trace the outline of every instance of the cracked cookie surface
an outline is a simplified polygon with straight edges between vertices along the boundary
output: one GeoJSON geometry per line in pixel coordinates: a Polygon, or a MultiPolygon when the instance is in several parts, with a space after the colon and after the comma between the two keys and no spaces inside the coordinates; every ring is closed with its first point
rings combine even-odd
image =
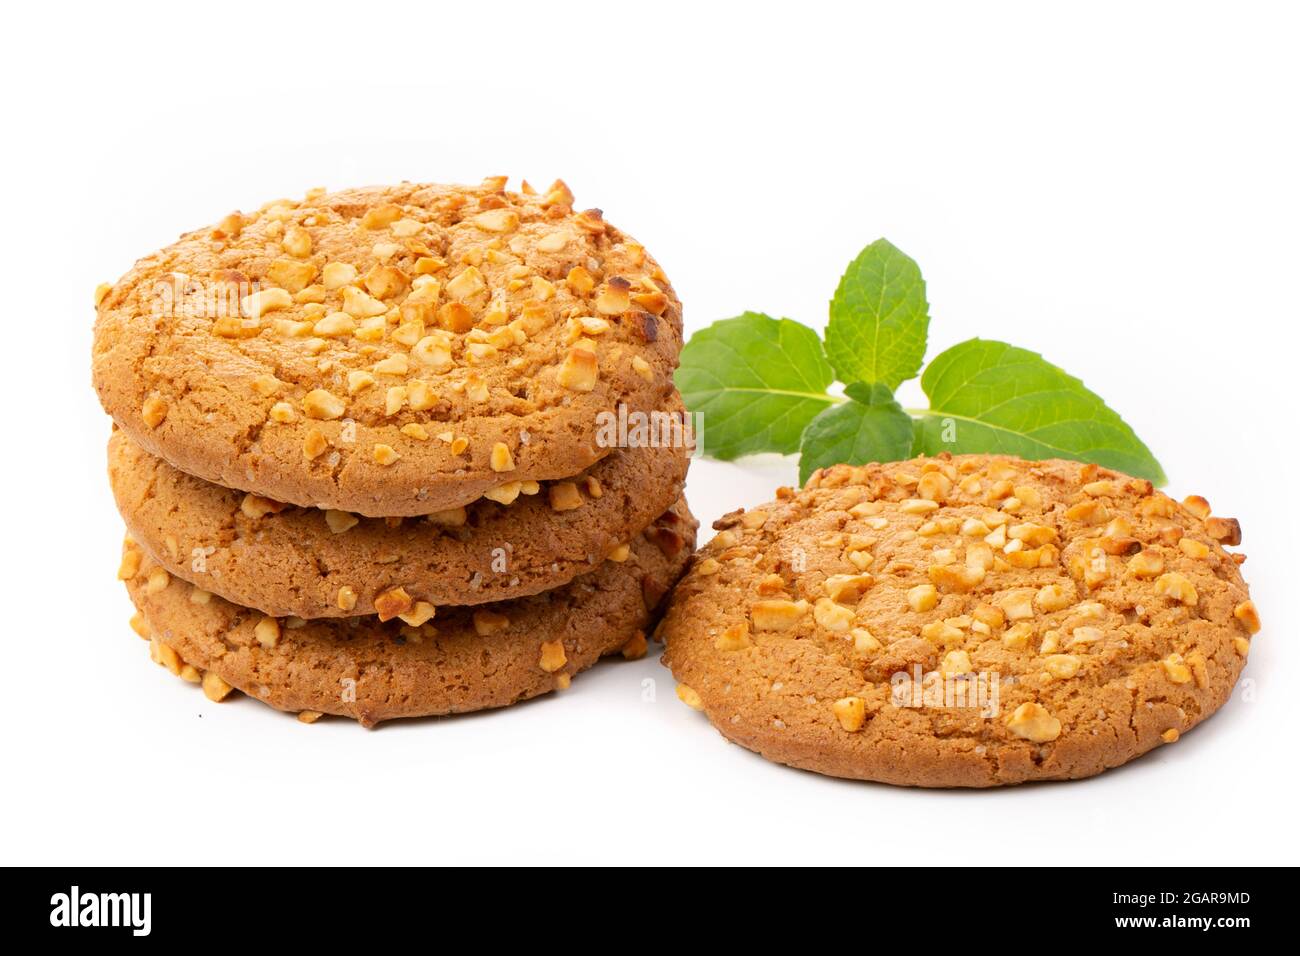
{"type": "Polygon", "coordinates": [[[375,614],[375,597],[400,586],[412,599],[440,606],[489,603],[529,595],[565,584],[621,550],[680,496],[688,462],[685,450],[664,447],[615,450],[579,476],[525,488],[508,504],[486,499],[424,518],[363,518],[350,513],[284,505],[187,475],[139,448],[122,430],[116,430],[109,442],[109,476],[116,501],[131,534],[167,570],[233,602],[271,615],[313,618],[375,614]]]}
{"type": "Polygon", "coordinates": [[[128,539],[120,573],[142,617],[132,624],[151,641],[154,660],[202,685],[213,699],[224,697],[232,687],[271,706],[311,720],[324,713],[350,717],[368,726],[387,719],[459,713],[504,706],[568,686],[571,677],[606,655],[622,651],[628,658],[645,654],[644,632],[689,558],[697,526],[682,500],[633,541],[626,561],[604,563],[597,569],[547,593],[471,608],[452,608],[416,625],[397,619],[381,624],[375,617],[309,621],[275,618],[230,603],[173,576],[128,539]]]}
{"type": "Polygon", "coordinates": [[[780,489],[774,502],[720,518],[716,537],[696,555],[659,628],[681,700],[705,713],[723,736],[776,762],[838,776],[906,785],[979,787],[1090,776],[1174,740],[1225,704],[1243,667],[1259,619],[1229,545],[1241,543],[1237,521],[1213,516],[1203,497],[1177,502],[1142,481],[1084,463],[970,455],[855,467],[840,465],[816,472],[803,490],[780,489]]]}
{"type": "Polygon", "coordinates": [[[138,262],[121,280],[96,292],[93,380],[107,413],[146,451],[199,478],[285,502],[377,516],[426,514],[467,504],[500,485],[573,476],[609,453],[600,440],[600,414],[621,406],[645,413],[665,407],[681,342],[681,307],[666,276],[641,246],[604,220],[599,210],[574,211],[572,193],[559,181],[544,193],[506,191],[504,177],[473,187],[409,184],[310,194],[303,201],[277,200],[248,215],[235,213],[138,262]]]}

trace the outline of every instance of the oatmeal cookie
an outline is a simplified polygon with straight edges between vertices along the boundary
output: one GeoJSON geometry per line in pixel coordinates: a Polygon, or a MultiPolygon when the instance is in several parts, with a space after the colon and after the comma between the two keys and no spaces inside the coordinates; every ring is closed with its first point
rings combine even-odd
{"type": "Polygon", "coordinates": [[[434,609],[428,604],[414,604],[401,617],[382,624],[375,617],[309,621],[272,617],[230,603],[169,574],[132,541],[125,544],[121,574],[140,613],[132,625],[150,641],[153,659],[202,686],[209,697],[220,699],[234,689],[310,722],[324,713],[350,717],[368,726],[387,719],[468,712],[504,706],[568,686],[571,677],[607,654],[644,655],[646,632],[657,608],[687,562],[694,540],[695,522],[681,501],[634,540],[626,561],[610,562],[562,587],[542,594],[473,608],[434,609]]]}
{"type": "Polygon", "coordinates": [[[660,627],[681,700],[703,711],[724,736],[775,761],[827,774],[906,785],[982,787],[1094,775],[1178,738],[1226,703],[1260,622],[1238,567],[1244,556],[1224,550],[1241,542],[1237,521],[1212,515],[1207,501],[1195,495],[1179,503],[1143,481],[1088,464],[969,455],[819,470],[802,490],[781,489],[774,502],[720,519],[717,536],[697,554],[660,627]]]}
{"type": "Polygon", "coordinates": [[[357,189],[272,202],[249,214],[234,213],[141,260],[120,281],[98,289],[92,377],[104,408],[138,445],[190,475],[283,502],[383,517],[423,514],[459,507],[504,484],[569,477],[589,467],[611,450],[600,442],[601,414],[620,408],[648,412],[666,405],[681,344],[681,307],[667,277],[642,246],[605,221],[599,210],[574,211],[572,193],[559,181],[545,192],[506,190],[503,176],[474,187],[411,184],[357,189]]]}

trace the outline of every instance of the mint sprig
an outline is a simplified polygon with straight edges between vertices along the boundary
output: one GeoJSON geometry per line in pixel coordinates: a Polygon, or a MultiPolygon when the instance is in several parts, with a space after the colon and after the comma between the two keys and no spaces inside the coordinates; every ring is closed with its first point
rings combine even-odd
{"type": "Polygon", "coordinates": [[[683,350],[676,381],[689,409],[705,414],[704,453],[726,460],[755,452],[800,453],[800,479],[804,482],[814,469],[832,464],[900,460],[915,454],[1004,453],[1029,458],[1060,457],[1096,463],[1163,484],[1166,476],[1155,457],[1122,418],[1079,381],[1035,352],[977,337],[940,352],[921,375],[921,385],[930,402],[929,409],[903,409],[894,398],[894,390],[922,370],[930,320],[924,280],[916,263],[883,238],[866,247],[848,267],[831,302],[824,349],[815,331],[794,321],[752,312],[716,322],[694,334],[683,350]],[[845,385],[843,396],[828,392],[836,378],[845,385]]]}
{"type": "Polygon", "coordinates": [[[769,451],[787,454],[799,451],[801,436],[808,423],[824,409],[840,400],[826,393],[835,378],[815,331],[790,319],[776,319],[760,313],[747,312],[737,317],[718,321],[694,334],[683,350],[675,381],[689,409],[704,415],[702,452],[727,461],[745,454],[769,451]]]}

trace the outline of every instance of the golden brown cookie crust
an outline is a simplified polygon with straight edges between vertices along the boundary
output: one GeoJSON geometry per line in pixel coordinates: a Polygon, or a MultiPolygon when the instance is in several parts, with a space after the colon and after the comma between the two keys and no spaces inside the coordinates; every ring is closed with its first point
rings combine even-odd
{"type": "Polygon", "coordinates": [[[146,451],[197,477],[282,501],[377,516],[423,514],[467,504],[494,487],[518,480],[547,480],[577,474],[609,451],[599,440],[598,414],[624,405],[636,412],[662,408],[669,396],[681,341],[681,307],[665,275],[644,249],[593,211],[574,212],[569,189],[559,182],[544,194],[507,192],[500,177],[475,187],[410,184],[359,189],[272,203],[249,215],[234,214],[142,260],[99,298],[93,355],[93,381],[107,413],[146,451]]]}
{"type": "Polygon", "coordinates": [[[510,505],[484,500],[435,516],[411,518],[360,518],[349,513],[285,506],[189,476],[144,451],[118,429],[109,442],[109,481],[130,534],[168,570],[236,604],[276,616],[341,617],[375,613],[375,596],[397,587],[433,605],[473,605],[516,598],[555,588],[590,570],[646,527],[679,498],[688,462],[685,450],[666,448],[618,449],[578,476],[542,485],[531,494],[521,493],[510,505]]]}
{"type": "Polygon", "coordinates": [[[633,542],[627,561],[609,562],[563,587],[547,593],[476,608],[454,608],[417,627],[395,620],[381,625],[374,617],[305,622],[274,618],[231,604],[170,575],[130,541],[124,548],[127,587],[143,618],[138,628],[152,640],[155,659],[219,687],[229,685],[280,710],[309,715],[330,714],[352,717],[368,727],[387,719],[467,712],[505,706],[567,686],[571,677],[606,655],[630,647],[629,657],[644,652],[644,633],[662,599],[682,571],[693,546],[696,523],[682,501],[633,542]]]}
{"type": "Polygon", "coordinates": [[[1236,521],[1211,516],[1208,504],[1193,496],[1180,505],[1145,482],[1090,465],[1055,460],[1033,463],[995,456],[958,456],[818,471],[801,492],[783,488],[774,502],[720,519],[718,535],[697,554],[659,629],[682,700],[703,710],[724,736],[775,761],[832,775],[906,785],[986,787],[1033,780],[1081,778],[1121,764],[1192,729],[1227,701],[1260,623],[1234,557],[1221,544],[1241,541],[1236,521]]]}

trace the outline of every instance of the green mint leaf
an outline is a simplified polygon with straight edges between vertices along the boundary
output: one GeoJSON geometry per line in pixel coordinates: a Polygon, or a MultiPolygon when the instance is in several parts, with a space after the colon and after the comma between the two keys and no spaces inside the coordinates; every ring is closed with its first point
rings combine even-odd
{"type": "Polygon", "coordinates": [[[795,321],[748,312],[738,317],[718,321],[694,334],[683,348],[675,380],[689,410],[703,415],[702,452],[718,458],[731,459],[747,454],[768,451],[786,454],[797,452],[804,427],[821,411],[837,401],[825,391],[835,378],[815,331],[795,321]]]}
{"type": "Polygon", "coordinates": [[[975,338],[954,346],[937,356],[926,369],[920,383],[932,406],[917,423],[914,453],[1005,453],[1029,459],[1062,458],[1092,462],[1162,484],[1166,479],[1160,464],[1127,424],[1080,381],[1035,353],[1003,343],[975,338]]]}
{"type": "Polygon", "coordinates": [[[837,463],[858,464],[898,460],[910,457],[913,440],[913,420],[899,405],[888,388],[879,384],[853,383],[846,387],[846,393],[852,400],[824,410],[809,423],[803,434],[800,463],[800,483],[804,484],[815,469],[837,463]]]}
{"type": "Polygon", "coordinates": [[[929,318],[924,281],[915,262],[883,238],[867,246],[848,267],[830,304],[830,316],[825,336],[827,355],[841,382],[881,383],[892,389],[918,374],[925,354],[929,318]]]}

